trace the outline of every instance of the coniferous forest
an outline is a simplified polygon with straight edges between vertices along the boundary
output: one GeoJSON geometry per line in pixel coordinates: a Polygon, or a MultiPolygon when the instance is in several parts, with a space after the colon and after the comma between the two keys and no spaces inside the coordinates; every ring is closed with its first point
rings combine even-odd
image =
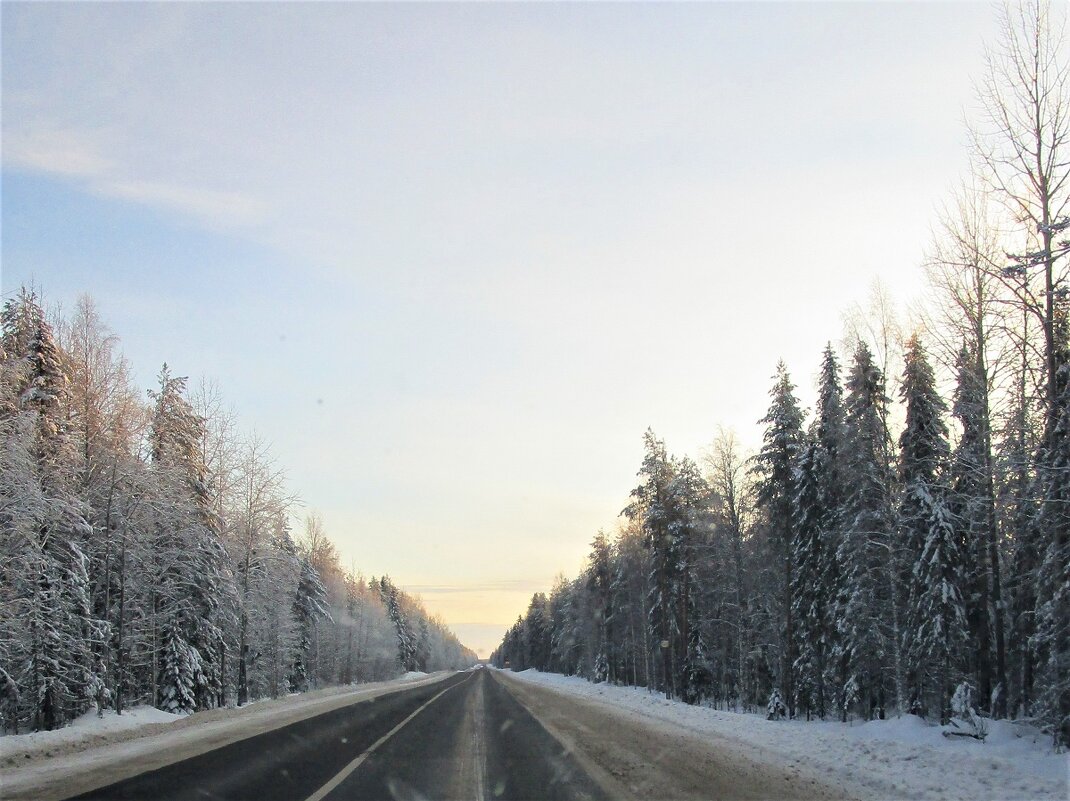
{"type": "Polygon", "coordinates": [[[597,532],[583,573],[535,595],[492,657],[497,666],[550,671],[654,689],[690,703],[822,719],[875,718],[910,712],[943,722],[972,715],[1032,720],[1070,746],[1070,288],[1070,74],[1065,45],[1042,3],[1004,9],[999,42],[988,52],[988,70],[977,82],[978,105],[967,112],[971,170],[936,220],[926,259],[927,297],[906,315],[897,315],[885,293],[876,290],[870,306],[845,316],[846,334],[823,353],[813,410],[803,410],[787,365],[776,365],[758,453],[747,455],[733,432],[721,430],[698,461],[672,456],[654,432],[647,430],[637,482],[614,533],[597,532]]]}
{"type": "Polygon", "coordinates": [[[3,305],[0,349],[0,730],[12,732],[58,728],[88,710],[151,704],[163,710],[185,713],[325,686],[391,678],[403,672],[464,668],[476,659],[442,623],[385,576],[369,579],[345,569],[317,514],[310,514],[293,530],[300,504],[262,438],[240,434],[217,389],[207,383],[193,391],[165,365],[147,396],[134,388],[129,366],[90,297],[82,297],[71,315],[47,315],[36,292],[24,289],[3,305]]]}

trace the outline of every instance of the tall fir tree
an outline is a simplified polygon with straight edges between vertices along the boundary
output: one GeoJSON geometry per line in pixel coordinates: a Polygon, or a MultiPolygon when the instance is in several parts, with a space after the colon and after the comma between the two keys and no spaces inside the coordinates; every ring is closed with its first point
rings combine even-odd
{"type": "Polygon", "coordinates": [[[796,651],[795,613],[791,597],[794,569],[793,544],[795,540],[793,508],[796,494],[795,465],[803,440],[803,416],[786,365],[782,361],[777,365],[769,410],[760,422],[765,425],[762,448],[754,462],[757,475],[757,503],[765,514],[774,573],[775,601],[780,613],[779,633],[779,688],[782,698],[787,700],[790,715],[794,715],[795,691],[793,674],[796,651]]]}
{"type": "Polygon", "coordinates": [[[824,351],[818,385],[818,400],[814,418],[796,464],[796,492],[793,508],[795,519],[794,544],[795,578],[792,597],[796,618],[800,621],[799,654],[796,661],[799,685],[796,696],[806,704],[807,712],[824,717],[835,698],[829,689],[846,683],[846,661],[834,659],[834,654],[840,654],[835,612],[840,590],[841,572],[837,557],[843,521],[844,481],[845,418],[838,360],[830,343],[824,351]]]}
{"type": "Polygon", "coordinates": [[[398,587],[391,582],[385,574],[380,580],[380,595],[389,617],[395,628],[398,657],[398,661],[404,671],[414,671],[418,669],[416,657],[417,645],[409,620],[401,606],[400,592],[398,587]]]}
{"type": "Polygon", "coordinates": [[[1037,574],[1035,649],[1039,657],[1040,677],[1043,689],[1038,699],[1040,714],[1050,724],[1056,743],[1063,748],[1070,748],[1070,347],[1067,340],[1067,324],[1064,316],[1058,328],[1057,377],[1056,414],[1040,457],[1040,483],[1042,487],[1039,525],[1046,542],[1037,574]]]}
{"type": "Polygon", "coordinates": [[[943,723],[948,720],[953,664],[959,657],[966,637],[966,621],[961,590],[963,566],[948,504],[947,474],[950,455],[947,426],[944,421],[946,405],[936,389],[934,372],[916,334],[907,344],[901,394],[906,410],[906,424],[900,439],[900,487],[899,520],[900,542],[908,568],[902,577],[907,606],[906,623],[903,629],[903,650],[908,660],[907,674],[913,688],[911,708],[916,711],[924,710],[929,674],[935,673],[939,715],[943,723]]]}
{"type": "Polygon", "coordinates": [[[668,495],[669,517],[668,531],[677,561],[677,567],[673,592],[673,608],[676,614],[674,629],[677,634],[674,653],[682,699],[689,703],[700,703],[708,691],[708,666],[706,650],[699,622],[699,591],[696,585],[698,550],[705,540],[708,529],[708,505],[709,489],[692,460],[685,458],[673,460],[673,476],[670,482],[668,495]]]}
{"type": "Polygon", "coordinates": [[[298,555],[298,580],[293,599],[292,608],[297,630],[297,637],[292,658],[288,681],[292,692],[303,692],[309,689],[314,681],[315,673],[310,664],[314,656],[314,642],[317,621],[321,619],[330,619],[330,613],[327,603],[327,592],[307,553],[298,555]]]}
{"type": "Polygon", "coordinates": [[[649,622],[651,636],[660,651],[661,669],[660,673],[661,687],[669,699],[675,694],[673,663],[671,650],[676,613],[673,590],[677,583],[680,564],[674,541],[669,530],[671,511],[669,503],[669,486],[673,472],[664,443],[649,428],[644,435],[644,459],[639,474],[642,481],[631,493],[633,500],[624,511],[627,516],[641,522],[644,534],[644,542],[651,555],[650,573],[649,622]]]}
{"type": "Polygon", "coordinates": [[[992,656],[993,630],[990,612],[989,561],[988,546],[991,524],[989,489],[986,478],[988,459],[984,413],[987,406],[987,392],[975,353],[964,343],[957,358],[957,385],[954,393],[952,411],[961,428],[961,435],[952,456],[951,479],[951,509],[963,559],[963,591],[971,645],[967,652],[968,662],[967,668],[978,694],[982,708],[987,709],[995,691],[1001,693],[1007,690],[993,686],[992,656]]]}
{"type": "Polygon", "coordinates": [[[664,444],[649,428],[644,436],[645,456],[639,475],[643,482],[631,492],[633,501],[622,513],[641,524],[646,548],[649,553],[649,634],[660,654],[660,673],[661,687],[668,698],[682,693],[689,669],[688,652],[692,629],[695,625],[696,607],[692,602],[696,546],[704,530],[708,490],[694,463],[688,459],[677,460],[669,457],[664,444]]]}
{"type": "Polygon", "coordinates": [[[892,560],[894,523],[891,507],[892,478],[888,457],[886,416],[887,406],[883,378],[867,345],[858,343],[847,384],[845,465],[848,477],[843,537],[838,547],[838,561],[843,572],[837,607],[839,641],[838,656],[845,661],[845,680],[840,688],[839,704],[845,713],[851,705],[860,706],[863,717],[884,717],[893,669],[893,641],[895,637],[891,608],[894,602],[892,585],[895,580],[895,566],[892,560]]]}
{"type": "Polygon", "coordinates": [[[610,639],[608,629],[612,613],[611,602],[611,580],[610,545],[604,531],[600,530],[591,544],[588,575],[588,589],[592,596],[592,610],[595,617],[598,641],[595,659],[595,681],[605,681],[610,679],[610,639]]]}
{"type": "MultiPolygon", "coordinates": [[[[196,651],[188,662],[199,666],[195,695],[197,709],[213,708],[223,703],[225,643],[221,627],[220,610],[227,593],[235,590],[229,579],[228,555],[220,537],[218,519],[210,507],[207,488],[207,469],[203,462],[199,446],[205,422],[193,409],[186,397],[186,377],[174,377],[165,363],[159,376],[159,389],[149,393],[153,406],[149,439],[153,464],[164,492],[174,499],[162,524],[161,542],[173,556],[160,570],[163,630],[196,651]]],[[[174,680],[174,672],[161,673],[158,691],[161,697],[180,697],[179,689],[168,684],[174,680]]],[[[171,652],[177,653],[183,649],[175,645],[171,652]]]]}
{"type": "Polygon", "coordinates": [[[24,449],[11,467],[21,472],[22,487],[30,490],[29,497],[11,497],[13,505],[29,499],[32,505],[16,514],[17,524],[11,532],[10,554],[22,568],[14,583],[13,606],[22,610],[29,640],[16,681],[30,691],[22,694],[23,709],[19,716],[29,718],[36,729],[56,729],[88,707],[90,687],[105,686],[104,667],[94,655],[94,647],[107,639],[107,625],[92,614],[86,545],[92,531],[85,517],[85,505],[73,489],[73,453],[67,428],[69,382],[54,334],[35,293],[24,288],[5,304],[0,320],[0,342],[11,363],[14,418],[8,431],[13,446],[24,449]]]}
{"type": "Polygon", "coordinates": [[[800,450],[796,463],[794,480],[795,488],[793,511],[793,580],[791,588],[791,601],[794,618],[798,621],[798,653],[794,667],[796,682],[794,704],[804,709],[808,718],[814,714],[823,718],[826,713],[826,678],[829,637],[829,598],[824,575],[828,555],[823,524],[827,512],[820,479],[820,446],[815,440],[807,440],[800,450]]]}

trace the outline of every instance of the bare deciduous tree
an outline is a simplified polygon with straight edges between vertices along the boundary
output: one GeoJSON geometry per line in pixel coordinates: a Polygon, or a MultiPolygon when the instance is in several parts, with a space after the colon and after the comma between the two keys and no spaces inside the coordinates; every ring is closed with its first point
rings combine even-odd
{"type": "Polygon", "coordinates": [[[1014,220],[1025,228],[1024,252],[1015,259],[1019,264],[1006,271],[1006,285],[1026,308],[1040,319],[1044,341],[1045,400],[1049,431],[1053,423],[1056,392],[1056,303],[1066,293],[1067,263],[1058,264],[1057,228],[1070,211],[1070,60],[1066,56],[1065,11],[1055,12],[1042,0],[1034,0],[1017,6],[1006,5],[1001,9],[999,42],[986,53],[986,73],[977,88],[981,109],[980,120],[970,128],[974,156],[982,175],[1014,220]],[[1025,273],[1040,267],[1035,279],[1025,273]]]}

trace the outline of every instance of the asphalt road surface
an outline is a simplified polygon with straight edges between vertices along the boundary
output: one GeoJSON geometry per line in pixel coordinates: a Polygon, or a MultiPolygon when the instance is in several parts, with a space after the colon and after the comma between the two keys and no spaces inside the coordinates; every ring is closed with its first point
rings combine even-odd
{"type": "Polygon", "coordinates": [[[481,801],[532,799],[574,800],[609,797],[558,740],[551,736],[492,672],[481,668],[438,682],[365,700],[79,795],[76,799],[158,801],[334,801],[370,799],[477,799],[481,801]]]}

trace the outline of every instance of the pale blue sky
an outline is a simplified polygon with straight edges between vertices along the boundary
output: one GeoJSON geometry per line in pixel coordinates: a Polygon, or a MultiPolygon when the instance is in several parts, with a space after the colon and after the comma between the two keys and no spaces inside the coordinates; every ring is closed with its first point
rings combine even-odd
{"type": "Polygon", "coordinates": [[[486,649],[558,570],[574,575],[597,528],[611,528],[635,480],[643,430],[651,425],[675,452],[696,455],[723,423],[754,443],[776,360],[786,359],[806,398],[824,342],[841,334],[840,314],[880,277],[904,301],[921,289],[920,263],[936,210],[966,168],[964,117],[995,16],[988,4],[693,4],[681,5],[3,4],[3,293],[34,279],[50,300],[70,304],[80,292],[93,293],[146,386],[165,359],[181,374],[215,377],[245,424],[269,438],[307,505],[321,511],[346,560],[420,590],[471,645],[486,649]]]}

